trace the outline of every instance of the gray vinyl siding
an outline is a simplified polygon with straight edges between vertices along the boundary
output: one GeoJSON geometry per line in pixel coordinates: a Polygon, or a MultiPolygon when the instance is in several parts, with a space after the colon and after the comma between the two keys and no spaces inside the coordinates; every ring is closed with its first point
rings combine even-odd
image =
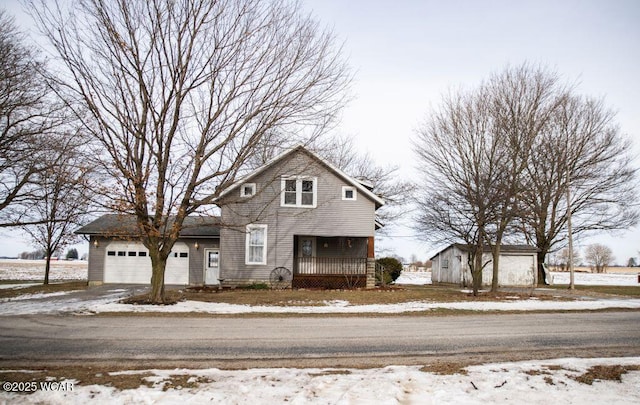
{"type": "Polygon", "coordinates": [[[202,285],[204,282],[204,271],[205,249],[220,249],[220,242],[218,238],[213,239],[181,239],[181,241],[186,243],[189,248],[189,285],[202,285]],[[195,248],[196,240],[198,243],[198,249],[195,248]]]}
{"type": "MultiPolygon", "coordinates": [[[[220,249],[220,242],[218,238],[207,239],[204,238],[200,239],[180,239],[176,242],[183,242],[189,247],[189,284],[194,285],[202,284],[204,275],[204,249],[212,248],[216,249],[220,249]],[[196,240],[199,245],[197,250],[195,247],[196,240]]],[[[106,249],[110,242],[115,239],[96,236],[91,236],[89,242],[88,265],[88,282],[91,284],[101,284],[104,279],[104,272],[106,253],[106,249]],[[98,247],[93,246],[96,239],[98,242],[98,247]]]]}
{"type": "Polygon", "coordinates": [[[104,276],[104,264],[106,253],[106,247],[111,239],[98,236],[90,236],[89,242],[88,259],[88,280],[89,284],[99,284],[103,282],[104,276]],[[98,243],[98,247],[93,246],[96,240],[98,243]]]}
{"type": "MultiPolygon", "coordinates": [[[[248,181],[257,185],[256,194],[249,198],[240,198],[240,189],[234,190],[220,202],[224,224],[221,230],[221,277],[231,283],[236,280],[268,280],[271,269],[282,266],[292,270],[294,253],[294,237],[298,235],[328,237],[338,237],[365,238],[375,236],[375,203],[358,191],[356,201],[342,200],[342,187],[352,185],[325,166],[305,153],[300,152],[292,155],[275,166],[268,169],[248,181]],[[317,204],[316,208],[292,207],[281,207],[281,176],[305,176],[317,178],[317,204]],[[245,265],[245,252],[246,228],[247,224],[256,224],[267,225],[267,265],[245,265]]],[[[362,241],[358,246],[362,247],[362,241]]]]}

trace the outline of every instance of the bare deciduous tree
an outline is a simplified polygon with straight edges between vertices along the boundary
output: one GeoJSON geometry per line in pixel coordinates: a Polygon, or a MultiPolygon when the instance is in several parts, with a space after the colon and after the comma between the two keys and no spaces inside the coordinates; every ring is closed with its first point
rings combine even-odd
{"type": "Polygon", "coordinates": [[[503,149],[491,130],[490,101],[482,95],[482,89],[465,94],[451,95],[443,100],[442,108],[433,114],[418,132],[418,139],[415,143],[425,187],[417,199],[418,215],[415,222],[417,231],[425,238],[440,242],[457,242],[462,241],[470,246],[468,260],[468,264],[472,274],[474,296],[478,293],[482,281],[483,255],[488,227],[492,216],[493,205],[492,200],[495,196],[492,190],[492,185],[501,174],[496,163],[503,149]]]}
{"type": "Polygon", "coordinates": [[[32,6],[37,21],[57,52],[64,67],[54,78],[63,89],[61,94],[70,104],[83,106],[89,113],[77,112],[86,130],[98,141],[99,166],[111,180],[101,192],[112,208],[123,213],[135,214],[142,242],[149,250],[152,266],[150,302],[161,303],[164,299],[164,272],[167,258],[180,232],[185,217],[214,202],[220,191],[235,181],[259,146],[273,135],[310,139],[329,125],[342,105],[350,76],[330,32],[323,31],[311,17],[302,14],[298,5],[279,0],[268,2],[253,0],[198,0],[179,2],[160,0],[107,1],[80,0],[69,2],[65,8],[42,1],[32,6]]]}
{"type": "Polygon", "coordinates": [[[520,215],[520,195],[524,182],[522,178],[528,165],[530,147],[538,133],[545,127],[554,108],[558,101],[554,92],[557,79],[541,70],[522,65],[493,76],[474,91],[451,96],[444,100],[442,108],[434,114],[418,132],[416,147],[423,169],[425,182],[430,188],[419,202],[421,208],[418,223],[421,228],[433,233],[433,223],[438,222],[437,233],[475,246],[472,256],[476,262],[471,266],[475,291],[481,281],[483,245],[490,247],[492,254],[492,291],[497,291],[499,262],[502,243],[514,219],[520,215]]]}
{"type": "Polygon", "coordinates": [[[636,223],[638,217],[635,172],[630,163],[629,146],[612,123],[613,115],[602,108],[602,103],[573,95],[571,89],[561,84],[559,75],[542,68],[533,68],[525,64],[494,76],[474,91],[452,95],[444,99],[442,105],[419,130],[416,145],[425,183],[429,187],[418,200],[419,214],[416,223],[418,230],[431,240],[463,242],[473,245],[476,252],[472,273],[482,271],[481,246],[491,246],[493,261],[493,291],[497,289],[500,246],[505,237],[533,241],[539,249],[539,282],[545,281],[542,265],[551,247],[561,243],[566,233],[566,190],[570,185],[572,192],[571,212],[576,217],[575,234],[597,229],[620,229],[636,223]]]}
{"type": "Polygon", "coordinates": [[[27,207],[29,214],[29,224],[20,226],[33,242],[45,252],[45,267],[44,284],[49,284],[50,261],[55,252],[63,249],[70,244],[74,243],[78,238],[73,232],[78,226],[82,225],[89,211],[91,196],[90,192],[92,177],[91,169],[85,165],[85,156],[81,153],[80,136],[75,135],[66,137],[61,143],[56,146],[57,150],[51,157],[59,161],[54,166],[49,164],[49,169],[38,173],[34,179],[38,186],[33,200],[27,207]]]}
{"type": "Polygon", "coordinates": [[[585,250],[585,260],[590,264],[591,264],[597,273],[601,273],[605,272],[606,268],[614,259],[612,250],[608,247],[604,245],[596,243],[588,246],[585,250]]]}
{"type": "Polygon", "coordinates": [[[574,95],[568,95],[561,100],[548,127],[538,135],[532,149],[527,172],[527,181],[522,200],[525,209],[520,221],[525,235],[538,247],[539,281],[544,281],[542,266],[548,253],[566,245],[567,227],[567,207],[566,192],[568,186],[571,190],[571,204],[572,234],[579,235],[594,231],[626,229],[638,222],[638,200],[636,174],[630,155],[630,142],[621,135],[614,121],[614,113],[605,108],[602,101],[574,95]]]}
{"type": "MultiPolygon", "coordinates": [[[[558,253],[557,258],[558,263],[556,264],[560,266],[562,271],[569,270],[569,248],[564,248],[558,253]]],[[[575,248],[572,255],[573,265],[576,266],[579,264],[581,260],[580,256],[580,252],[577,250],[575,248]]]]}
{"type": "Polygon", "coordinates": [[[12,18],[0,9],[0,227],[13,226],[26,223],[24,205],[34,200],[35,177],[41,172],[49,168],[44,164],[51,161],[52,146],[56,143],[52,132],[64,119],[61,106],[53,100],[51,91],[40,74],[43,67],[32,47],[25,43],[23,36],[14,23],[12,18]]]}

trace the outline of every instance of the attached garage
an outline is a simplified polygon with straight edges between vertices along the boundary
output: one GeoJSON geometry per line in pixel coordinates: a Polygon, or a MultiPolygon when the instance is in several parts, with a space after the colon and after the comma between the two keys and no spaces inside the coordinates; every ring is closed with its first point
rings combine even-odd
{"type": "MultiPolygon", "coordinates": [[[[148,251],[140,241],[136,218],[130,215],[105,214],[79,229],[75,233],[89,236],[88,279],[89,285],[99,285],[104,283],[119,284],[150,284],[152,271],[151,261],[148,251]]],[[[213,280],[206,280],[206,284],[217,284],[219,276],[207,263],[218,263],[209,256],[219,259],[220,238],[219,217],[196,216],[185,218],[179,238],[175,243],[168,259],[165,271],[165,285],[197,285],[205,282],[205,273],[211,269],[213,280]],[[210,259],[205,263],[205,256],[210,259]]]]}
{"type": "MultiPolygon", "coordinates": [[[[151,279],[152,270],[151,261],[147,250],[142,243],[138,242],[112,241],[107,246],[105,250],[104,273],[104,283],[111,283],[136,284],[149,284],[151,279]]],[[[168,259],[165,274],[165,284],[172,285],[185,285],[189,284],[189,249],[184,242],[176,242],[168,259]]]]}

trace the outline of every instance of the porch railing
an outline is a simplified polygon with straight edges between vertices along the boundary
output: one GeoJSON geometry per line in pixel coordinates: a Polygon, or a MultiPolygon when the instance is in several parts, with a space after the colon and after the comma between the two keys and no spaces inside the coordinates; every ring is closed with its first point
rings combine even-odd
{"type": "Polygon", "coordinates": [[[339,257],[297,257],[294,274],[307,275],[366,275],[367,258],[339,257]]]}

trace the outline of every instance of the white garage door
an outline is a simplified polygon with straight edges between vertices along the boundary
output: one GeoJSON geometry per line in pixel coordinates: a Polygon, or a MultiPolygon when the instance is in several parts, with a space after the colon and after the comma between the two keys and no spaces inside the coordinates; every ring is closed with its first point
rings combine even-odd
{"type": "MultiPolygon", "coordinates": [[[[536,270],[534,266],[534,256],[530,255],[500,255],[499,284],[501,286],[529,286],[534,284],[534,271],[536,270]]],[[[488,272],[492,272],[490,268],[488,272]]]]}
{"type": "MultiPolygon", "coordinates": [[[[106,253],[104,271],[104,283],[149,284],[151,279],[151,260],[146,249],[142,243],[138,242],[128,242],[116,241],[109,244],[106,249],[106,253]]],[[[168,259],[165,274],[165,284],[171,284],[186,285],[189,281],[189,250],[186,244],[182,242],[176,242],[168,259]]]]}

